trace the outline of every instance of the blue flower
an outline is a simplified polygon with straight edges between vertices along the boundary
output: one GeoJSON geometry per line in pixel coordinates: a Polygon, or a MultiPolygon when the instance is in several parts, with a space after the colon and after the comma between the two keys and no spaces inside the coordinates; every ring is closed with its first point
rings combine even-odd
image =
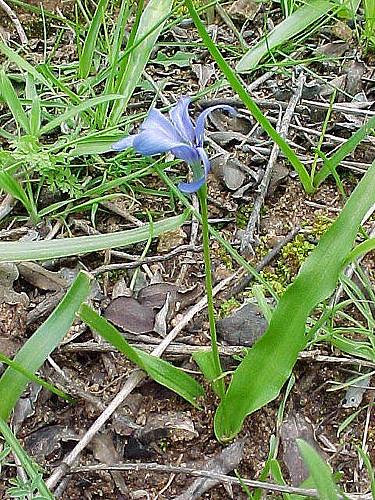
{"type": "Polygon", "coordinates": [[[139,153],[145,156],[151,156],[169,151],[177,157],[185,161],[193,168],[193,183],[180,183],[178,187],[182,192],[191,193],[198,191],[206,181],[210,168],[210,162],[204,148],[204,130],[205,120],[209,113],[216,109],[224,109],[232,114],[236,113],[235,109],[226,105],[218,105],[207,108],[198,117],[194,126],[189,114],[188,109],[191,99],[183,96],[170,111],[168,120],[158,109],[151,109],[146,119],[141,126],[138,134],[128,136],[112,145],[112,150],[119,151],[132,147],[139,153]]]}

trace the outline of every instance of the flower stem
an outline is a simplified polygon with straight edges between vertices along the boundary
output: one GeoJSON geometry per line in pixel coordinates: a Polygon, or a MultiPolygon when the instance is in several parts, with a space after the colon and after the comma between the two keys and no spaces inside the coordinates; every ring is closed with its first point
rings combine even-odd
{"type": "Polygon", "coordinates": [[[209,241],[208,213],[207,200],[207,187],[205,183],[197,192],[201,211],[202,229],[203,247],[205,271],[205,282],[210,333],[212,354],[212,359],[215,372],[215,377],[217,380],[213,383],[215,390],[221,399],[225,396],[225,383],[222,375],[222,371],[217,342],[215,315],[212,290],[212,282],[211,265],[209,241]]]}

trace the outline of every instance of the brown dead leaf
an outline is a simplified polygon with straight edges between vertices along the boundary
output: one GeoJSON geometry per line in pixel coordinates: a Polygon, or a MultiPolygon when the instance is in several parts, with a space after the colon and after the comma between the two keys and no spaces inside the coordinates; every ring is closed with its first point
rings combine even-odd
{"type": "Polygon", "coordinates": [[[139,303],[135,298],[131,297],[120,296],[112,301],[105,311],[104,316],[115,325],[127,332],[135,334],[145,334],[153,331],[155,316],[155,312],[151,307],[139,303]]]}
{"type": "Polygon", "coordinates": [[[282,458],[284,463],[288,470],[290,477],[293,486],[298,486],[309,477],[309,473],[301,457],[296,441],[296,439],[302,439],[319,451],[319,448],[315,441],[312,425],[299,413],[290,412],[280,428],[280,434],[282,446],[282,458]]]}
{"type": "Polygon", "coordinates": [[[233,19],[244,20],[253,20],[255,17],[261,6],[260,2],[252,0],[237,0],[231,4],[227,11],[233,19]]]}
{"type": "Polygon", "coordinates": [[[55,291],[60,290],[66,288],[68,284],[66,280],[61,277],[59,273],[50,271],[44,268],[40,265],[36,263],[32,262],[25,262],[17,264],[18,269],[23,278],[29,283],[38,288],[44,290],[50,290],[55,291]]]}
{"type": "Polygon", "coordinates": [[[248,347],[251,347],[265,331],[268,325],[266,320],[258,308],[258,307],[253,304],[249,303],[242,306],[229,316],[216,322],[218,336],[230,345],[240,345],[248,347]]]}
{"type": "Polygon", "coordinates": [[[161,253],[167,253],[176,248],[182,245],[187,237],[187,235],[181,227],[177,229],[172,231],[168,231],[161,234],[158,239],[157,251],[161,253]]]}

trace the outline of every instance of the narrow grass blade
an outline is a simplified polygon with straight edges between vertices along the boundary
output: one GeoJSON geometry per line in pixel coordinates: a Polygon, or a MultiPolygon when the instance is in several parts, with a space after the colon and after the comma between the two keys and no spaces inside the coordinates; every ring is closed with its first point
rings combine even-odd
{"type": "MultiPolygon", "coordinates": [[[[103,94],[107,95],[115,92],[116,84],[119,75],[121,75],[126,65],[127,57],[123,57],[124,64],[121,63],[120,52],[125,36],[126,25],[130,14],[130,2],[127,0],[122,0],[117,20],[116,21],[116,25],[111,37],[111,44],[108,56],[109,62],[109,74],[105,80],[105,84],[103,94]]],[[[101,123],[105,123],[110,105],[107,101],[98,112],[101,123]]],[[[130,36],[127,45],[128,47],[130,44],[130,36]]]]}
{"type": "Polygon", "coordinates": [[[349,254],[345,260],[345,265],[347,265],[351,262],[352,262],[357,258],[371,251],[375,250],[375,238],[371,238],[356,246],[349,254]]]}
{"type": "Polygon", "coordinates": [[[9,358],[0,352],[0,362],[5,364],[26,377],[30,380],[40,385],[51,392],[66,400],[70,402],[74,402],[74,399],[48,382],[41,378],[35,375],[18,363],[9,358]]]}
{"type": "Polygon", "coordinates": [[[0,188],[7,192],[14,198],[20,201],[23,205],[27,211],[34,223],[38,221],[37,209],[34,204],[33,200],[30,200],[25,191],[19,182],[13,177],[5,171],[0,171],[0,188]]]}
{"type": "Polygon", "coordinates": [[[367,137],[375,127],[375,116],[373,116],[360,128],[343,144],[340,147],[332,156],[324,161],[324,165],[316,175],[314,179],[314,186],[318,187],[330,174],[335,172],[337,167],[345,157],[352,153],[359,143],[367,137]]]}
{"type": "MultiPolygon", "coordinates": [[[[110,248],[121,247],[148,240],[150,229],[149,224],[144,224],[144,226],[129,230],[110,234],[102,235],[85,236],[65,239],[28,242],[0,242],[0,262],[15,262],[39,260],[47,260],[53,258],[57,258],[103,250],[110,248]]],[[[153,223],[153,232],[155,237],[160,235],[161,233],[177,229],[186,221],[189,216],[189,212],[187,211],[181,215],[153,223]]]]}
{"type": "Polygon", "coordinates": [[[322,237],[316,247],[302,266],[298,275],[281,298],[274,312],[269,326],[266,332],[248,353],[235,372],[227,392],[217,411],[215,418],[215,431],[220,440],[232,439],[239,431],[246,416],[252,413],[277,397],[283,385],[290,375],[299,353],[306,346],[305,327],[308,316],[314,308],[334,291],[344,264],[344,260],[350,251],[362,220],[367,212],[375,203],[375,162],[363,177],[353,192],[339,216],[322,237]]]}
{"type": "Polygon", "coordinates": [[[40,98],[37,92],[34,78],[31,74],[27,74],[26,79],[26,99],[31,101],[31,109],[29,115],[30,131],[31,135],[37,137],[38,133],[41,126],[41,103],[40,98]]]}
{"type": "Polygon", "coordinates": [[[128,58],[125,71],[121,75],[115,91],[123,95],[123,100],[114,106],[110,115],[110,125],[116,125],[133,92],[137,85],[157,40],[163,28],[164,24],[159,22],[161,18],[171,11],[173,2],[172,0],[150,0],[144,10],[142,15],[134,42],[135,44],[158,23],[160,25],[131,52],[128,58]]]}
{"type": "Polygon", "coordinates": [[[66,121],[93,107],[106,102],[114,100],[118,100],[122,98],[122,96],[116,95],[109,95],[105,96],[102,96],[89,99],[76,106],[72,107],[45,125],[40,129],[40,135],[45,134],[56,128],[66,121]]]}
{"type": "Polygon", "coordinates": [[[4,71],[0,69],[0,92],[2,96],[10,110],[16,122],[18,127],[23,130],[25,134],[30,134],[30,127],[29,120],[26,113],[23,108],[11,82],[4,71]]]}
{"type": "Polygon", "coordinates": [[[236,66],[236,70],[240,73],[246,72],[254,69],[262,58],[268,54],[275,48],[287,42],[294,36],[306,30],[318,20],[329,12],[335,6],[331,1],[325,0],[312,0],[298,9],[291,15],[285,19],[268,34],[254,47],[249,50],[241,59],[236,66]]]}
{"type": "Polygon", "coordinates": [[[319,500],[337,500],[342,497],[338,493],[337,488],[332,476],[332,473],[329,467],[324,461],[313,447],[301,439],[296,439],[298,446],[303,459],[308,468],[313,480],[315,486],[319,494],[319,500]]]}
{"type": "Polygon", "coordinates": [[[5,421],[0,417],[0,431],[8,445],[19,460],[22,467],[38,489],[40,494],[43,495],[43,499],[48,500],[53,500],[54,497],[47,487],[43,480],[38,467],[27,454],[18,441],[5,421]]]}
{"type": "Polygon", "coordinates": [[[105,12],[108,4],[108,0],[100,0],[97,6],[96,10],[92,19],[90,25],[84,44],[82,52],[80,56],[79,65],[79,75],[81,79],[87,78],[90,72],[92,66],[94,53],[100,28],[102,24],[105,12]]]}
{"type": "Polygon", "coordinates": [[[87,325],[115,347],[131,361],[143,370],[154,380],[160,384],[172,390],[195,406],[198,398],[204,395],[204,391],[202,387],[196,380],[186,373],[167,362],[133,347],[128,343],[117,329],[88,306],[84,304],[80,307],[79,316],[87,325]]]}
{"type": "Polygon", "coordinates": [[[36,81],[38,81],[46,86],[46,87],[51,88],[48,81],[44,78],[42,74],[37,71],[37,69],[29,63],[16,52],[0,40],[0,51],[11,61],[16,64],[19,68],[23,70],[27,73],[32,75],[36,81]]]}
{"type": "MultiPolygon", "coordinates": [[[[84,272],[80,272],[61,302],[49,317],[28,340],[18,352],[14,358],[15,362],[34,374],[40,368],[51,353],[59,344],[71,326],[75,318],[76,313],[81,305],[86,299],[90,291],[90,278],[88,274],[84,272]]],[[[29,380],[26,376],[22,374],[10,367],[8,367],[0,379],[0,418],[6,420],[9,416],[17,401],[26,387],[29,380]]]]}
{"type": "Polygon", "coordinates": [[[309,174],[304,166],[295,153],[274,128],[251,97],[242,82],[223,57],[216,45],[211,39],[197,13],[191,0],[185,0],[185,3],[203,41],[226,78],[228,82],[254,117],[273,141],[277,144],[282,152],[292,165],[298,174],[305,191],[311,194],[314,190],[309,174]]]}

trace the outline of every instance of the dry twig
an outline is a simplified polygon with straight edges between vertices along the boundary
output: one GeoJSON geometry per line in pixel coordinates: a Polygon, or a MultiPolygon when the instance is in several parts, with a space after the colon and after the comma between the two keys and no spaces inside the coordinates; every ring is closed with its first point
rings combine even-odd
{"type": "MultiPolygon", "coordinates": [[[[164,473],[171,473],[189,475],[199,477],[207,477],[211,479],[215,479],[223,483],[232,484],[244,484],[253,488],[259,488],[265,490],[284,493],[296,494],[313,498],[320,498],[319,493],[313,489],[300,488],[247,479],[240,479],[231,476],[210,471],[200,470],[188,467],[163,465],[155,463],[125,463],[127,464],[110,465],[97,465],[81,467],[76,467],[71,470],[71,473],[118,470],[127,471],[139,471],[141,470],[164,473]]],[[[357,495],[347,495],[344,497],[353,500],[371,500],[371,494],[361,494],[357,495]]]]}
{"type": "MultiPolygon", "coordinates": [[[[261,207],[263,206],[267,193],[274,165],[276,163],[280,150],[279,146],[275,143],[272,148],[271,154],[263,177],[259,187],[259,194],[254,203],[254,207],[242,238],[240,251],[243,253],[248,253],[254,243],[254,233],[257,223],[259,223],[260,213],[261,207]]],[[[281,137],[285,139],[288,133],[289,127],[296,107],[301,97],[303,88],[305,81],[305,77],[302,71],[298,78],[296,89],[289,102],[284,115],[281,120],[281,113],[280,116],[280,123],[277,129],[281,137]]]]}
{"type": "Polygon", "coordinates": [[[27,45],[28,43],[28,39],[24,30],[16,14],[15,13],[4,0],[0,0],[0,7],[9,17],[15,26],[20,39],[22,45],[27,45]]]}

